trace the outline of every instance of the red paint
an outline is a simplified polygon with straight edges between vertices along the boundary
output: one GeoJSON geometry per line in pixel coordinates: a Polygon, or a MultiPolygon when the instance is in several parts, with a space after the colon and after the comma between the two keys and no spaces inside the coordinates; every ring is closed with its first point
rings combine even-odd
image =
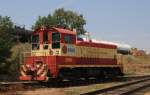
{"type": "Polygon", "coordinates": [[[38,77],[34,78],[34,80],[42,81],[46,80],[46,77],[38,77]]]}
{"type": "Polygon", "coordinates": [[[83,57],[79,58],[81,57],[76,57],[62,56],[58,56],[56,57],[57,59],[57,65],[117,65],[117,59],[111,58],[87,58],[83,57]],[[68,60],[66,63],[66,58],[68,58],[72,59],[72,62],[68,62],[68,60]]]}
{"type": "Polygon", "coordinates": [[[76,65],[88,65],[86,66],[91,65],[117,65],[117,60],[112,58],[113,59],[109,58],[93,58],[77,57],[61,56],[38,56],[40,57],[36,56],[38,57],[27,57],[25,60],[25,64],[31,64],[32,66],[33,62],[35,65],[36,61],[42,61],[42,63],[44,63],[48,64],[48,68],[53,78],[56,78],[58,75],[59,71],[58,66],[61,65],[73,65],[71,66],[76,65]]]}
{"type": "Polygon", "coordinates": [[[48,39],[50,41],[48,41],[50,45],[52,42],[52,32],[50,30],[48,33],[48,39]]]}
{"type": "Polygon", "coordinates": [[[20,76],[19,79],[22,80],[30,80],[33,79],[29,76],[20,76]]]}
{"type": "Polygon", "coordinates": [[[48,59],[48,68],[53,78],[56,78],[57,77],[59,72],[56,62],[56,56],[49,56],[48,59]]]}
{"type": "Polygon", "coordinates": [[[70,30],[61,28],[54,28],[54,27],[52,28],[60,32],[61,33],[69,34],[73,35],[77,35],[75,34],[77,33],[70,30]]]}
{"type": "Polygon", "coordinates": [[[46,77],[34,77],[34,79],[33,79],[29,76],[20,76],[19,79],[22,80],[26,81],[29,80],[27,81],[31,80],[35,80],[42,81],[46,80],[46,77]]]}
{"type": "Polygon", "coordinates": [[[62,28],[50,27],[44,27],[36,29],[33,33],[38,33],[42,31],[48,31],[55,32],[59,31],[61,33],[65,33],[69,34],[76,35],[76,32],[70,31],[72,30],[62,28]]]}
{"type": "Polygon", "coordinates": [[[116,45],[112,45],[101,43],[96,43],[90,42],[78,41],[77,44],[77,46],[82,46],[91,47],[104,48],[113,49],[117,49],[117,46],[116,45]]]}

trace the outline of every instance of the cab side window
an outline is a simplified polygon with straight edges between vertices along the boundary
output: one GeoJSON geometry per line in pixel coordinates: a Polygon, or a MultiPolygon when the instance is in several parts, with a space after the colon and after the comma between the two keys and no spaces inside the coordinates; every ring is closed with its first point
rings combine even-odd
{"type": "Polygon", "coordinates": [[[33,35],[31,39],[32,39],[32,50],[39,50],[40,48],[40,39],[39,34],[35,34],[37,35],[33,35]]]}
{"type": "Polygon", "coordinates": [[[43,49],[48,49],[48,32],[44,32],[43,35],[43,41],[44,45],[43,43],[43,49]]]}
{"type": "Polygon", "coordinates": [[[44,44],[48,44],[48,32],[44,32],[43,36],[43,40],[44,44]]]}
{"type": "Polygon", "coordinates": [[[55,49],[60,48],[60,33],[58,32],[53,32],[52,35],[52,48],[55,49]]]}
{"type": "Polygon", "coordinates": [[[68,44],[72,44],[73,42],[73,36],[71,35],[65,35],[64,38],[64,42],[68,44]]]}

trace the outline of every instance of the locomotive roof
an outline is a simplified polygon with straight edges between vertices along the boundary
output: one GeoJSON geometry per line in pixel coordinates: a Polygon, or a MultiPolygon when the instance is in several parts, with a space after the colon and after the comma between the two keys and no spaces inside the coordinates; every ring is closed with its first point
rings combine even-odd
{"type": "Polygon", "coordinates": [[[76,35],[76,32],[72,31],[68,29],[61,28],[53,27],[42,27],[37,29],[33,32],[35,33],[38,32],[42,30],[48,30],[46,31],[52,30],[60,32],[58,33],[63,33],[67,34],[76,35]]]}
{"type": "Polygon", "coordinates": [[[66,29],[61,28],[57,28],[53,27],[53,29],[54,29],[60,32],[60,33],[64,33],[69,34],[76,35],[76,32],[66,29]]]}

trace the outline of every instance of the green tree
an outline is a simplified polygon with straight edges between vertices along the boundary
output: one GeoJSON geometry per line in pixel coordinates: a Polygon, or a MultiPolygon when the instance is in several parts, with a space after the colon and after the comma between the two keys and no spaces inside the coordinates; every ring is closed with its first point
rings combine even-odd
{"type": "Polygon", "coordinates": [[[10,19],[10,17],[6,16],[4,17],[0,16],[0,71],[7,71],[8,66],[9,67],[8,65],[11,65],[7,63],[9,63],[9,59],[8,59],[10,56],[10,50],[13,44],[13,38],[14,40],[13,31],[14,31],[13,27],[13,23],[10,19]]]}
{"type": "Polygon", "coordinates": [[[86,21],[83,16],[84,15],[78,14],[75,12],[69,10],[65,10],[62,8],[55,10],[53,14],[52,15],[50,14],[47,16],[46,16],[41,17],[40,15],[34,26],[33,27],[33,28],[37,28],[41,26],[60,26],[60,25],[65,27],[66,28],[72,29],[76,29],[78,34],[83,34],[87,31],[84,29],[84,25],[86,24],[86,21]]]}
{"type": "Polygon", "coordinates": [[[48,16],[42,16],[44,17],[39,16],[38,19],[33,27],[33,28],[37,29],[36,28],[43,26],[56,26],[57,24],[57,20],[54,18],[49,14],[48,16]]]}

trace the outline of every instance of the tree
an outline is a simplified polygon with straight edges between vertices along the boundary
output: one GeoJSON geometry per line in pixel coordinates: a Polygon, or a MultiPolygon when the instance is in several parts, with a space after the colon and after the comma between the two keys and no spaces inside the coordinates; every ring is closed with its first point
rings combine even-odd
{"type": "Polygon", "coordinates": [[[14,39],[13,35],[12,35],[14,30],[13,29],[13,23],[10,19],[10,17],[6,16],[4,17],[0,16],[0,69],[1,71],[6,69],[7,71],[7,69],[6,68],[5,68],[5,69],[1,69],[5,67],[9,68],[8,67],[8,63],[7,65],[5,64],[10,62],[8,60],[8,59],[10,55],[10,50],[13,44],[13,37],[14,39]]]}
{"type": "Polygon", "coordinates": [[[69,10],[65,10],[62,8],[55,10],[52,16],[50,13],[48,16],[43,16],[42,18],[40,15],[34,26],[33,27],[34,29],[39,27],[42,26],[60,26],[60,25],[65,27],[66,28],[72,29],[76,29],[78,34],[83,34],[87,31],[84,29],[84,25],[86,24],[85,18],[84,20],[83,15],[79,14],[78,14],[75,12],[69,10]]]}
{"type": "Polygon", "coordinates": [[[57,24],[57,20],[54,18],[49,14],[46,18],[46,16],[41,17],[40,15],[38,18],[38,19],[33,27],[35,29],[42,26],[56,26],[57,24]]]}

